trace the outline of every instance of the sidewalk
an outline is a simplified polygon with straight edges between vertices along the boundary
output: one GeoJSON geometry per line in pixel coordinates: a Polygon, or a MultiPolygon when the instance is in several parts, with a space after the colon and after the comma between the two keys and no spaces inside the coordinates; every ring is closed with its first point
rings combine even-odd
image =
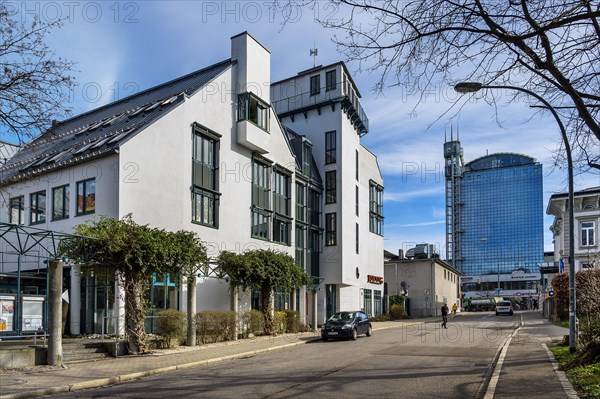
{"type": "MultiPolygon", "coordinates": [[[[274,337],[260,337],[230,342],[205,345],[194,347],[181,347],[171,351],[158,351],[152,354],[140,356],[126,356],[91,362],[71,364],[68,369],[58,368],[36,368],[30,371],[8,371],[0,374],[0,399],[31,398],[115,384],[152,375],[204,365],[227,360],[245,357],[260,353],[304,344],[311,341],[320,339],[320,333],[310,333],[290,334],[274,337]]],[[[576,398],[576,396],[567,396],[542,344],[565,334],[564,329],[552,325],[535,314],[527,314],[525,325],[513,339],[506,354],[494,394],[491,398],[531,398],[535,397],[554,398],[576,398]]],[[[372,323],[374,331],[439,321],[435,318],[372,323]]]]}
{"type": "Polygon", "coordinates": [[[557,373],[551,360],[551,353],[546,346],[553,340],[559,340],[569,333],[568,329],[556,326],[544,319],[537,313],[528,312],[523,314],[523,325],[513,337],[508,347],[503,362],[498,362],[496,367],[500,366],[501,370],[493,398],[497,399],[514,398],[538,398],[542,399],[555,398],[567,398],[571,399],[579,398],[562,372],[557,373]]]}

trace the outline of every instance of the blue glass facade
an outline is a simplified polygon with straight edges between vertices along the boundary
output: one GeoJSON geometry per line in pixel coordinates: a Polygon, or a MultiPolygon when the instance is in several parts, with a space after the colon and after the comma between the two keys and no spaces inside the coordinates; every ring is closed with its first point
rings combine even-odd
{"type": "Polygon", "coordinates": [[[532,158],[516,154],[493,154],[475,160],[465,165],[460,179],[459,196],[459,203],[454,205],[456,209],[456,222],[455,240],[459,247],[454,259],[456,267],[467,275],[505,274],[518,270],[528,273],[537,272],[543,259],[543,207],[542,166],[532,158]]]}

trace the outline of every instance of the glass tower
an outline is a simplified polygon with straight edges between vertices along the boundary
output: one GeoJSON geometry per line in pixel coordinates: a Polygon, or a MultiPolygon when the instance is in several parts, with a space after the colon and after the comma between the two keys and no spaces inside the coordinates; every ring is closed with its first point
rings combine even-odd
{"type": "MultiPolygon", "coordinates": [[[[543,209],[542,166],[532,158],[524,155],[505,153],[487,155],[462,165],[462,148],[458,145],[461,164],[457,166],[458,160],[445,150],[446,162],[447,242],[447,260],[468,276],[472,276],[509,274],[516,271],[527,273],[536,273],[543,258],[543,209]]],[[[458,141],[453,141],[453,148],[457,145],[458,141]]]]}

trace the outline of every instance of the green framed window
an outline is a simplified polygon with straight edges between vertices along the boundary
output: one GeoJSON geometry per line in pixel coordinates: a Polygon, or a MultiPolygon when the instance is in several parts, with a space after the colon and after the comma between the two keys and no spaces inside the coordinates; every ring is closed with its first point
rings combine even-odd
{"type": "Polygon", "coordinates": [[[52,220],[60,220],[69,218],[70,194],[70,189],[68,184],[52,188],[52,220]]]}
{"type": "Polygon", "coordinates": [[[218,172],[219,158],[219,140],[221,136],[203,126],[198,124],[194,124],[193,134],[192,185],[192,222],[211,227],[218,228],[218,216],[220,195],[219,188],[218,172]]]}
{"type": "Polygon", "coordinates": [[[30,224],[32,225],[42,223],[46,221],[46,190],[41,191],[30,194],[30,224]]]}
{"type": "Polygon", "coordinates": [[[95,199],[96,189],[96,185],[95,178],[90,178],[76,183],[76,187],[77,209],[76,216],[95,213],[96,202],[95,199]]]}
{"type": "Polygon", "coordinates": [[[268,104],[257,97],[257,96],[250,92],[242,93],[238,98],[238,121],[242,121],[246,120],[251,122],[267,132],[269,132],[269,128],[270,108],[268,104]]]}

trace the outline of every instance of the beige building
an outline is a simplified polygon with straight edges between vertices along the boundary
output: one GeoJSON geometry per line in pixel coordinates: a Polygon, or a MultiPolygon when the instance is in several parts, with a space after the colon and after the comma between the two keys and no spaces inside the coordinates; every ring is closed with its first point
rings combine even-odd
{"type": "Polygon", "coordinates": [[[460,272],[447,263],[437,258],[427,259],[402,259],[397,256],[392,256],[386,251],[384,257],[384,280],[387,285],[387,295],[405,294],[408,299],[407,306],[409,315],[415,317],[421,317],[438,316],[443,303],[447,304],[450,309],[455,302],[460,306],[458,289],[460,272]]]}

